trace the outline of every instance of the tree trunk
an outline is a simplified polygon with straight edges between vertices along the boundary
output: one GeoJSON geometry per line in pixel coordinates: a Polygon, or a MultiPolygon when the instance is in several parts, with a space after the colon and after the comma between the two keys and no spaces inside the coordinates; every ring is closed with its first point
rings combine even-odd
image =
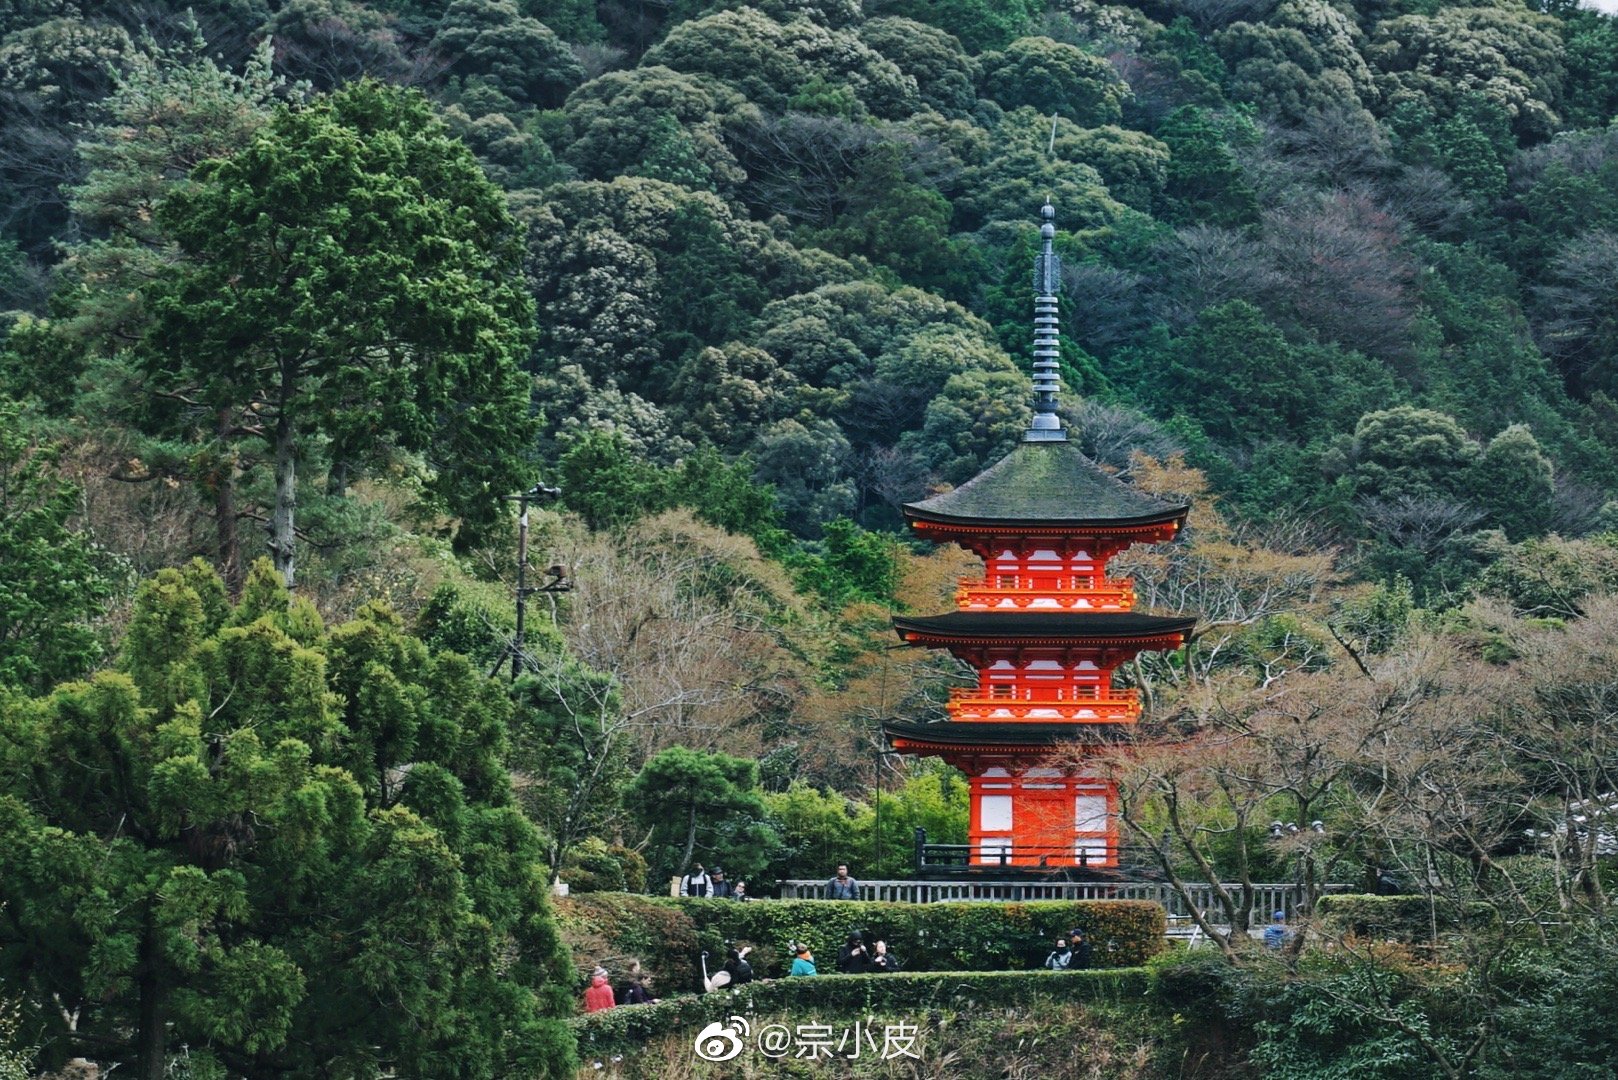
{"type": "Polygon", "coordinates": [[[293,426],[284,408],[279,412],[275,432],[275,500],[270,525],[269,547],[275,568],[282,575],[285,586],[291,590],[295,584],[295,507],[296,493],[295,444],[293,426]]]}
{"type": "Polygon", "coordinates": [[[686,841],[679,868],[680,873],[682,877],[688,872],[694,852],[694,847],[697,823],[697,809],[694,802],[690,806],[688,825],[688,831],[686,841]]]}
{"type": "Polygon", "coordinates": [[[137,1080],[163,1080],[166,1070],[166,1033],[161,1010],[161,994],[156,969],[153,917],[148,912],[146,928],[141,940],[138,970],[138,1019],[136,1073],[137,1080]]]}
{"type": "Polygon", "coordinates": [[[215,467],[213,481],[216,524],[217,558],[229,596],[234,600],[239,599],[243,580],[238,524],[234,493],[236,474],[236,453],[228,446],[227,437],[231,415],[229,409],[220,409],[217,414],[217,434],[223,449],[215,467]]]}

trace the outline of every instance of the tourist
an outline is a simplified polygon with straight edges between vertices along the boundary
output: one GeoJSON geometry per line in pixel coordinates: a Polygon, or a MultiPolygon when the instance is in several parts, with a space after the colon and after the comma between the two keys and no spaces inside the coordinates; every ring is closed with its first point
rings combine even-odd
{"type": "Polygon", "coordinates": [[[731,883],[725,880],[722,867],[716,865],[709,873],[710,879],[710,888],[709,895],[716,899],[727,899],[733,896],[733,887],[731,883]]]}
{"type": "Polygon", "coordinates": [[[729,985],[735,986],[751,982],[754,977],[754,972],[746,957],[750,951],[750,947],[739,948],[731,947],[729,957],[722,970],[730,974],[730,980],[729,985]]]}
{"type": "Polygon", "coordinates": [[[649,987],[650,977],[642,971],[639,961],[633,961],[624,984],[620,987],[617,997],[617,1004],[621,1006],[648,1004],[655,1004],[659,1000],[650,994],[649,987]]]}
{"type": "Polygon", "coordinates": [[[1273,950],[1279,950],[1284,948],[1290,935],[1286,922],[1286,913],[1282,910],[1275,910],[1272,915],[1272,922],[1265,927],[1263,934],[1263,942],[1266,947],[1273,950]]]}
{"type": "Polygon", "coordinates": [[[832,900],[855,900],[859,898],[858,888],[859,882],[850,876],[848,865],[839,863],[836,870],[836,875],[827,882],[826,898],[832,900]]]}
{"type": "Polygon", "coordinates": [[[680,895],[684,897],[703,898],[708,897],[711,887],[711,880],[700,862],[693,866],[690,872],[682,879],[680,895]]]}
{"type": "Polygon", "coordinates": [[[1075,969],[1086,969],[1090,967],[1092,951],[1090,942],[1082,928],[1073,928],[1069,934],[1069,945],[1073,955],[1071,967],[1075,969]]]}
{"type": "Polygon", "coordinates": [[[1063,936],[1056,939],[1055,948],[1047,957],[1043,966],[1054,971],[1066,971],[1071,967],[1073,956],[1067,937],[1063,936]]]}
{"type": "Polygon", "coordinates": [[[816,976],[817,972],[810,947],[805,943],[800,943],[794,947],[795,956],[788,976],[816,976]]]}
{"type": "Polygon", "coordinates": [[[736,901],[747,901],[751,899],[746,890],[746,885],[745,881],[737,881],[734,886],[730,898],[736,901]]]}
{"type": "Polygon", "coordinates": [[[885,941],[879,940],[874,943],[874,951],[870,959],[871,971],[875,973],[892,972],[897,972],[901,966],[897,957],[888,950],[885,941]]]}
{"type": "Polygon", "coordinates": [[[605,968],[597,966],[592,973],[590,986],[584,992],[584,1009],[587,1014],[613,1008],[616,1004],[614,994],[609,982],[609,976],[605,968]]]}
{"type": "Polygon", "coordinates": [[[850,933],[844,946],[840,949],[836,964],[838,972],[844,974],[864,974],[871,970],[870,957],[860,932],[850,933]]]}

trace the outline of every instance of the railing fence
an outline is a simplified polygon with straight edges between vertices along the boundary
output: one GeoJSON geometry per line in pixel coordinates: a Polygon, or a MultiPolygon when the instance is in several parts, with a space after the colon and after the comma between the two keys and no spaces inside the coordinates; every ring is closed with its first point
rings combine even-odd
{"type": "MultiPolygon", "coordinates": [[[[1189,919],[1193,913],[1184,896],[1170,884],[1155,882],[1047,882],[979,880],[963,881],[925,881],[861,880],[857,883],[859,900],[922,903],[957,901],[1111,900],[1145,900],[1161,904],[1171,919],[1189,919]]],[[[1290,883],[1255,883],[1252,912],[1254,925],[1262,925],[1274,910],[1285,911],[1289,919],[1297,913],[1304,897],[1303,887],[1290,883]]],[[[1193,882],[1187,886],[1191,901],[1211,923],[1222,924],[1225,915],[1217,903],[1214,885],[1193,882]]],[[[791,879],[779,882],[782,899],[825,899],[828,885],[826,880],[791,879]]],[[[1331,884],[1320,887],[1327,893],[1353,891],[1353,885],[1331,884]]]]}

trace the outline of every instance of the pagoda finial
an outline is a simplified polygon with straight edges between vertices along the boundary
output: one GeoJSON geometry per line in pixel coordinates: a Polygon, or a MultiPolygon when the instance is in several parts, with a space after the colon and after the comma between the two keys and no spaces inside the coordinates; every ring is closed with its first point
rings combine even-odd
{"type": "Polygon", "coordinates": [[[1057,293],[1060,277],[1060,257],[1053,251],[1055,210],[1048,198],[1040,212],[1044,222],[1041,227],[1042,251],[1036,258],[1034,282],[1035,290],[1035,335],[1033,355],[1034,413],[1030,426],[1023,438],[1023,442],[1066,442],[1066,436],[1056,411],[1060,381],[1058,372],[1059,350],[1058,307],[1057,293]]]}

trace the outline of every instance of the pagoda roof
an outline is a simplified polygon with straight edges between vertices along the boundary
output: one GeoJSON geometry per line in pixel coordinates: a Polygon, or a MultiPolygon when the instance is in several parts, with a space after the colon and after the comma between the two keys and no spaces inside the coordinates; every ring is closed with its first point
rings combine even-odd
{"type": "Polygon", "coordinates": [[[1165,501],[1131,486],[1110,475],[1068,441],[1021,442],[1011,453],[972,479],[947,492],[904,506],[911,521],[990,526],[1001,525],[1039,525],[1113,527],[1143,526],[1183,520],[1189,505],[1165,501]]]}
{"type": "Polygon", "coordinates": [[[1043,641],[1067,643],[1077,640],[1126,642],[1189,633],[1196,625],[1195,617],[1152,615],[1132,612],[1016,611],[951,611],[942,615],[914,617],[895,616],[891,622],[901,639],[910,634],[922,635],[940,644],[994,641],[1043,641]]]}
{"type": "Polygon", "coordinates": [[[910,722],[888,721],[881,726],[889,741],[902,740],[912,744],[922,743],[941,748],[973,749],[993,746],[1048,747],[1066,744],[1105,744],[1119,741],[1126,736],[1126,725],[1103,725],[1060,722],[1013,722],[1007,723],[968,721],[910,722]]]}

